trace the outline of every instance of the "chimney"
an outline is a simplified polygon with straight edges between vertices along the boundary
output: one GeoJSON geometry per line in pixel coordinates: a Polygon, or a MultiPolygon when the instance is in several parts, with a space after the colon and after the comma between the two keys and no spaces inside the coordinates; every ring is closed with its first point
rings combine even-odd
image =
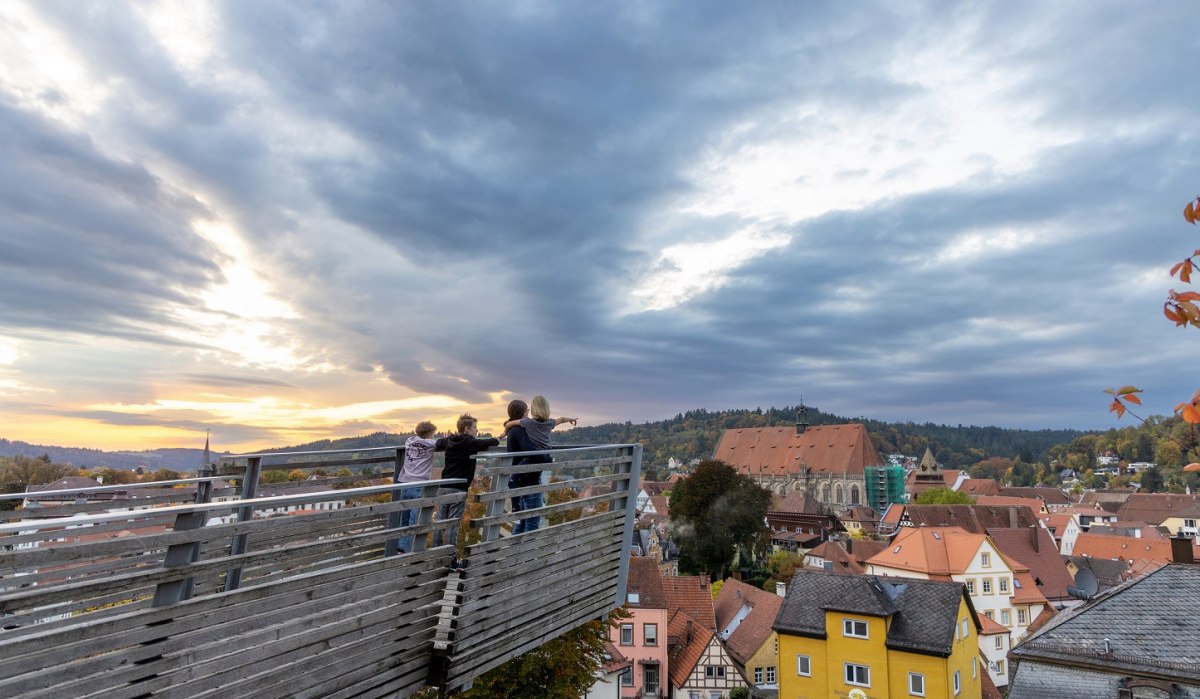
{"type": "Polygon", "coordinates": [[[776,594],[781,597],[786,597],[786,583],[782,582],[776,582],[776,594]]]}
{"type": "Polygon", "coordinates": [[[1172,557],[1172,562],[1183,564],[1194,564],[1195,562],[1192,545],[1193,540],[1189,537],[1178,534],[1170,537],[1172,557]]]}
{"type": "Polygon", "coordinates": [[[1018,522],[1017,509],[1013,506],[1009,506],[1008,509],[1009,512],[1010,528],[1016,528],[1019,526],[1018,522]]]}

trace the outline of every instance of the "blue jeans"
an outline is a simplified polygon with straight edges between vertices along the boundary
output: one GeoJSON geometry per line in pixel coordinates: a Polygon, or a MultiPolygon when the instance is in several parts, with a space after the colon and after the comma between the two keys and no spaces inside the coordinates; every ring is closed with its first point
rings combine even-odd
{"type": "MultiPolygon", "coordinates": [[[[511,498],[513,512],[517,512],[534,509],[542,507],[544,502],[543,493],[535,493],[511,498]]],[[[536,516],[519,520],[512,530],[512,534],[514,535],[537,530],[540,525],[540,517],[536,516]]]]}
{"type": "MultiPolygon", "coordinates": [[[[465,500],[454,503],[439,505],[439,521],[446,521],[453,520],[453,524],[449,529],[445,538],[445,542],[452,546],[457,546],[459,527],[465,511],[465,500]]],[[[451,488],[438,487],[437,496],[456,494],[465,494],[464,490],[451,488]]],[[[433,544],[435,547],[443,545],[444,539],[440,530],[435,532],[433,544]]]]}
{"type": "MultiPolygon", "coordinates": [[[[419,509],[409,509],[401,511],[401,526],[409,526],[417,523],[419,509]]],[[[421,487],[403,488],[400,495],[401,499],[406,500],[419,498],[423,492],[421,487]]],[[[409,535],[398,539],[398,549],[403,552],[412,552],[413,536],[409,535]]]]}

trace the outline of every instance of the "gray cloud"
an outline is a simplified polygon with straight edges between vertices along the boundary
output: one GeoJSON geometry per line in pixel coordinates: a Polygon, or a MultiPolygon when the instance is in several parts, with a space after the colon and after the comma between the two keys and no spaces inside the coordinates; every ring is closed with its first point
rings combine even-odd
{"type": "MultiPolygon", "coordinates": [[[[1168,2],[1135,11],[1120,3],[1006,3],[978,9],[938,3],[900,8],[839,5],[669,3],[646,8],[446,3],[340,7],[290,2],[220,3],[211,75],[183,72],[128,8],[102,4],[81,23],[72,3],[36,5],[38,12],[68,35],[96,75],[119,82],[127,99],[113,100],[88,136],[0,100],[0,291],[0,330],[15,336],[62,331],[174,345],[154,328],[187,328],[174,308],[203,306],[198,293],[223,280],[224,255],[190,231],[190,220],[220,212],[235,222],[300,318],[277,325],[307,343],[307,351],[358,372],[380,368],[395,384],[478,403],[494,392],[544,393],[566,411],[600,419],[652,419],[691,408],[794,404],[800,396],[827,411],[884,418],[1037,426],[1108,424],[1100,391],[1113,383],[1140,383],[1161,396],[1160,413],[1181,398],[1162,362],[1182,340],[1154,316],[1170,281],[1151,293],[1136,278],[1189,252],[1177,211],[1197,187],[1194,66],[1200,53],[1187,4],[1168,2]],[[759,144],[809,136],[836,113],[884,123],[935,89],[889,69],[941,46],[946,70],[967,63],[1001,86],[990,99],[1017,102],[1013,126],[1066,135],[1017,174],[1000,168],[982,135],[973,177],[791,223],[745,210],[710,216],[684,209],[699,199],[708,155],[739,163],[759,144]],[[717,240],[755,226],[790,240],[731,271],[727,282],[669,310],[624,314],[628,291],[649,273],[667,271],[657,252],[673,243],[717,240]],[[991,243],[1002,230],[1024,240],[954,261],[945,252],[969,233],[991,243]],[[171,171],[205,195],[207,204],[166,184],[158,173],[171,171]]],[[[185,372],[204,385],[299,386],[303,380],[231,370],[185,372]]],[[[917,151],[882,181],[906,183],[925,162],[917,151]]],[[[878,165],[830,163],[851,183],[878,165]]]]}

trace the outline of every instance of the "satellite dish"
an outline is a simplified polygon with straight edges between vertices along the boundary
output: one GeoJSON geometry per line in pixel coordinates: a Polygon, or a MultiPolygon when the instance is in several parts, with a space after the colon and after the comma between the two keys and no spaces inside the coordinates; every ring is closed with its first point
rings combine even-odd
{"type": "Polygon", "coordinates": [[[1067,586],[1067,592],[1074,597],[1084,600],[1089,600],[1097,594],[1099,585],[1094,573],[1090,569],[1084,568],[1079,568],[1075,577],[1075,585],[1067,586]]]}

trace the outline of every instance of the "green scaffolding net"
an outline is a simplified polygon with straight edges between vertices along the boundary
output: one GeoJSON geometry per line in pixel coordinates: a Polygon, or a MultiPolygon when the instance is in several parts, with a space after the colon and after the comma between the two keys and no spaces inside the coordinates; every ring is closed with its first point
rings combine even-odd
{"type": "Polygon", "coordinates": [[[865,476],[868,505],[874,508],[881,514],[890,504],[904,502],[904,485],[905,475],[903,467],[890,465],[878,467],[868,466],[865,470],[865,476]]]}

